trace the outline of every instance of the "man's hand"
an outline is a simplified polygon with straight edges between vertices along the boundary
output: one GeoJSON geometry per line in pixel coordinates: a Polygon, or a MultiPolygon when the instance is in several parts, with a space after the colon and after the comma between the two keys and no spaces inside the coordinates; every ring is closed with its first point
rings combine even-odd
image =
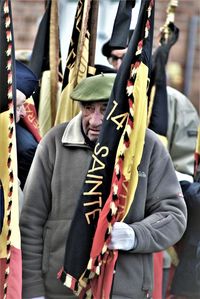
{"type": "Polygon", "coordinates": [[[134,231],[129,225],[123,222],[117,222],[115,223],[114,223],[111,234],[111,240],[109,244],[108,243],[108,248],[114,250],[125,250],[127,251],[132,249],[135,248],[136,244],[135,232],[134,231]]]}

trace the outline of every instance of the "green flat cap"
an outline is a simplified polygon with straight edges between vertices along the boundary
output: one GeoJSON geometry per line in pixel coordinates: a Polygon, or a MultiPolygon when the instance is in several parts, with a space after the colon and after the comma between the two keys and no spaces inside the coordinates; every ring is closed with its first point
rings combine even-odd
{"type": "Polygon", "coordinates": [[[107,74],[102,73],[102,74],[94,76],[88,77],[87,78],[82,80],[75,88],[72,92],[70,96],[73,100],[78,101],[84,102],[91,101],[104,101],[109,99],[113,85],[116,75],[117,74],[111,73],[105,73],[107,74]]]}

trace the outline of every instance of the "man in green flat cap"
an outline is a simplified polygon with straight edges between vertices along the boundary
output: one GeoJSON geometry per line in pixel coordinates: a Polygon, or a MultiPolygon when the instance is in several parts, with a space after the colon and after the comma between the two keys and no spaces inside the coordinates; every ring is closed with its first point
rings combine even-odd
{"type": "Polygon", "coordinates": [[[81,112],[71,120],[68,124],[64,123],[53,128],[48,132],[39,144],[24,190],[25,201],[21,216],[20,225],[22,236],[23,268],[23,298],[65,298],[76,298],[71,293],[56,277],[57,273],[63,263],[66,239],[69,230],[79,196],[80,190],[87,172],[88,167],[94,147],[100,132],[107,104],[112,88],[116,74],[102,74],[84,79],[74,90],[71,95],[72,99],[80,102],[81,112]]]}
{"type": "Polygon", "coordinates": [[[71,98],[76,101],[79,101],[82,113],[82,132],[86,142],[90,144],[93,148],[96,142],[99,135],[102,124],[103,118],[107,105],[108,100],[111,92],[114,81],[116,74],[101,74],[96,76],[90,77],[85,80],[81,81],[77,88],[75,88],[71,95],[71,98]]]}

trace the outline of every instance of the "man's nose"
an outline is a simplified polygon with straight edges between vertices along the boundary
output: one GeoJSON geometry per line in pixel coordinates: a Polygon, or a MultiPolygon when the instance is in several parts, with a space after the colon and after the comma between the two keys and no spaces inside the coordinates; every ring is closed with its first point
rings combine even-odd
{"type": "Polygon", "coordinates": [[[24,106],[24,104],[20,109],[20,117],[23,118],[26,116],[26,110],[24,106]]]}
{"type": "Polygon", "coordinates": [[[102,124],[103,119],[103,115],[100,111],[99,109],[95,109],[95,110],[92,114],[90,120],[90,124],[96,126],[98,126],[102,124]]]}

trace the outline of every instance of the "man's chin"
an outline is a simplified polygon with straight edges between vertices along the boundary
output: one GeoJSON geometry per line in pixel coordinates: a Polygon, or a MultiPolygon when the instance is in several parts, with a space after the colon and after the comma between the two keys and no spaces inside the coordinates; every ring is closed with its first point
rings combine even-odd
{"type": "Polygon", "coordinates": [[[96,135],[90,134],[89,133],[88,138],[91,140],[89,141],[96,142],[99,136],[99,133],[98,135],[94,134],[96,135]]]}

